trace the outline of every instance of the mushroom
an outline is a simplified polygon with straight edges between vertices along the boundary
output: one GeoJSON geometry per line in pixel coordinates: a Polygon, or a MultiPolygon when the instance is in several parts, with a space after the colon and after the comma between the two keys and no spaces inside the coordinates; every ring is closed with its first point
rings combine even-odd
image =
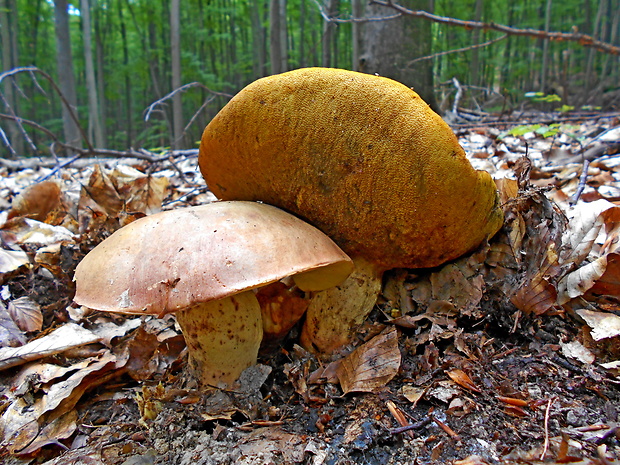
{"type": "Polygon", "coordinates": [[[504,221],[494,181],[487,172],[477,171],[471,166],[451,129],[414,91],[395,81],[386,78],[338,69],[307,68],[259,79],[238,93],[213,119],[204,130],[199,153],[200,169],[211,190],[218,198],[226,200],[257,200],[283,208],[316,226],[332,238],[355,262],[356,270],[343,285],[319,296],[310,304],[303,333],[304,346],[329,353],[348,340],[355,326],[361,322],[372,308],[380,291],[382,272],[394,268],[423,268],[437,266],[472,250],[497,232],[504,221]]]}
{"type": "Polygon", "coordinates": [[[263,334],[260,307],[253,290],[290,276],[299,288],[305,291],[315,291],[337,285],[345,279],[353,268],[351,260],[324,234],[314,227],[275,207],[253,202],[216,202],[211,204],[162,212],[135,221],[117,231],[87,254],[77,267],[75,274],[76,288],[75,303],[101,311],[160,316],[174,312],[187,344],[191,371],[202,385],[231,386],[244,369],[256,363],[258,350],[263,334]]]}

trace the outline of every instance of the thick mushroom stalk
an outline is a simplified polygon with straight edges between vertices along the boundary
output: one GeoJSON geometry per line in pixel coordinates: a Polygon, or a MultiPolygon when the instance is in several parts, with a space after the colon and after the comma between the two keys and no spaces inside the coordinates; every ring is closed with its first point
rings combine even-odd
{"type": "Polygon", "coordinates": [[[140,219],[118,230],[89,253],[76,268],[76,303],[101,311],[160,316],[175,311],[187,343],[191,370],[201,384],[222,387],[231,386],[245,368],[256,363],[262,332],[261,310],[253,290],[291,276],[304,291],[318,291],[341,283],[353,269],[352,261],[324,234],[314,227],[283,211],[268,205],[252,202],[217,202],[207,205],[163,212],[140,219]]]}
{"type": "Polygon", "coordinates": [[[374,306],[381,291],[383,271],[378,269],[374,264],[360,257],[355,257],[353,261],[355,265],[355,269],[347,279],[337,286],[315,293],[310,300],[300,338],[301,344],[308,349],[321,353],[331,353],[349,342],[356,329],[364,322],[374,306]]]}
{"type": "Polygon", "coordinates": [[[247,291],[219,300],[200,303],[176,313],[177,321],[182,331],[190,354],[189,363],[192,374],[201,384],[219,387],[232,386],[243,370],[257,363],[258,349],[262,340],[263,328],[259,303],[252,291],[247,291]]]}

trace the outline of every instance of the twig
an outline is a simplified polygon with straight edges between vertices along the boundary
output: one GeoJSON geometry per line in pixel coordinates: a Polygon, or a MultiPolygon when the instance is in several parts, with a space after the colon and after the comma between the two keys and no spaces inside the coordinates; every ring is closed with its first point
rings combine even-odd
{"type": "Polygon", "coordinates": [[[147,107],[146,113],[144,119],[146,121],[148,121],[152,112],[153,112],[155,108],[171,98],[178,92],[184,92],[191,88],[198,87],[203,89],[214,95],[228,98],[232,98],[232,95],[226,93],[218,92],[212,90],[202,84],[198,82],[191,82],[180,87],[172,91],[160,99],[157,100],[147,107]]]}
{"type": "Polygon", "coordinates": [[[454,53],[461,53],[488,46],[503,40],[507,38],[509,34],[505,34],[501,36],[483,43],[475,44],[465,47],[435,53],[431,55],[423,56],[410,61],[406,65],[407,68],[414,64],[420,61],[434,59],[438,57],[454,53]]]}
{"type": "Polygon", "coordinates": [[[454,440],[456,441],[460,441],[461,439],[459,435],[446,424],[441,421],[438,419],[433,415],[431,415],[431,419],[445,432],[454,440]]]}
{"type": "Polygon", "coordinates": [[[564,32],[548,32],[529,28],[523,29],[490,22],[469,21],[435,15],[422,10],[410,10],[390,0],[371,0],[370,3],[391,8],[404,15],[424,18],[433,22],[452,25],[462,27],[468,29],[475,29],[496,30],[507,34],[521,36],[526,36],[555,41],[565,41],[578,42],[581,46],[592,48],[605,53],[616,55],[620,55],[620,47],[609,43],[597,40],[591,36],[577,32],[566,33],[564,32]]]}
{"type": "Polygon", "coordinates": [[[416,429],[420,429],[429,425],[433,421],[430,416],[417,422],[407,425],[396,428],[391,429],[388,431],[392,434],[397,434],[408,431],[416,429]]]}
{"type": "Polygon", "coordinates": [[[576,191],[569,201],[569,206],[574,206],[578,201],[585,188],[587,182],[588,170],[590,163],[588,159],[583,160],[582,174],[581,172],[579,183],[576,191]]]}
{"type": "Polygon", "coordinates": [[[542,452],[540,458],[541,461],[543,461],[549,447],[549,437],[548,424],[550,413],[551,407],[556,398],[553,397],[549,399],[545,412],[544,425],[544,432],[545,438],[542,452]]]}
{"type": "Polygon", "coordinates": [[[331,23],[337,23],[341,24],[352,23],[361,23],[381,21],[389,20],[398,18],[402,16],[401,13],[396,13],[392,15],[383,16],[375,17],[369,17],[357,18],[353,17],[343,18],[332,16],[330,16],[323,5],[317,0],[313,0],[316,5],[318,10],[324,21],[331,23]]]}
{"type": "MultiPolygon", "coordinates": [[[[67,100],[62,92],[50,75],[38,68],[33,66],[16,68],[15,68],[0,74],[0,84],[6,77],[17,75],[15,74],[26,72],[32,76],[37,73],[43,76],[50,84],[61,100],[64,106],[66,107],[71,118],[80,133],[81,138],[88,147],[88,152],[92,152],[93,147],[84,130],[80,124],[79,120],[73,109],[72,105],[67,100]]],[[[19,124],[24,120],[19,118],[14,120],[19,124]]],[[[64,145],[66,148],[70,146],[64,145]]]]}

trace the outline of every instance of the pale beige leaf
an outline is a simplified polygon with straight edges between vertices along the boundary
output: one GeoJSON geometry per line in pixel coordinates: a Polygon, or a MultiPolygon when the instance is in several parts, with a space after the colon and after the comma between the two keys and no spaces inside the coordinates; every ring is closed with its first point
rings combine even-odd
{"type": "Polygon", "coordinates": [[[34,360],[65,351],[69,349],[92,343],[99,341],[99,337],[88,330],[74,323],[67,323],[47,335],[32,341],[18,348],[4,348],[0,349],[0,370],[15,366],[34,360]]]}
{"type": "Polygon", "coordinates": [[[586,364],[591,364],[595,361],[595,357],[593,353],[585,347],[578,341],[574,340],[567,343],[560,342],[561,347],[563,355],[579,361],[586,364]]]}
{"type": "Polygon", "coordinates": [[[30,261],[26,253],[22,251],[7,250],[0,248],[0,274],[8,273],[16,270],[23,266],[28,265],[30,261]]]}
{"type": "Polygon", "coordinates": [[[397,331],[395,327],[375,337],[344,358],[337,370],[337,374],[344,393],[355,392],[372,392],[385,386],[398,372],[400,365],[401,357],[398,345],[397,331]]]}
{"type": "Polygon", "coordinates": [[[8,303],[8,311],[11,317],[16,324],[22,331],[29,332],[40,331],[43,323],[43,317],[39,305],[28,297],[21,297],[8,303]]]}
{"type": "Polygon", "coordinates": [[[585,265],[568,274],[559,281],[558,286],[558,297],[557,301],[561,305],[567,302],[571,299],[582,295],[595,285],[596,282],[605,272],[607,265],[607,261],[606,257],[601,257],[585,265]]]}
{"type": "Polygon", "coordinates": [[[594,311],[583,309],[575,311],[577,314],[583,318],[591,329],[591,335],[594,340],[598,341],[602,339],[610,338],[620,336],[620,317],[612,313],[594,311]]]}

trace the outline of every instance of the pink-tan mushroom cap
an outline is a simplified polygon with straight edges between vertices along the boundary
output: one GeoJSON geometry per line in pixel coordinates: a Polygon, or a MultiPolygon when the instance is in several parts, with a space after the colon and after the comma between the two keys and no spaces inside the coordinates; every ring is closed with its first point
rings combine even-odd
{"type": "Polygon", "coordinates": [[[190,307],[198,303],[221,299],[292,276],[300,288],[306,291],[315,291],[337,285],[345,279],[353,269],[352,261],[320,230],[277,208],[256,202],[235,201],[215,203],[163,212],[140,219],[120,229],[92,250],[77,267],[75,274],[77,303],[97,310],[124,313],[161,315],[190,307]]]}

